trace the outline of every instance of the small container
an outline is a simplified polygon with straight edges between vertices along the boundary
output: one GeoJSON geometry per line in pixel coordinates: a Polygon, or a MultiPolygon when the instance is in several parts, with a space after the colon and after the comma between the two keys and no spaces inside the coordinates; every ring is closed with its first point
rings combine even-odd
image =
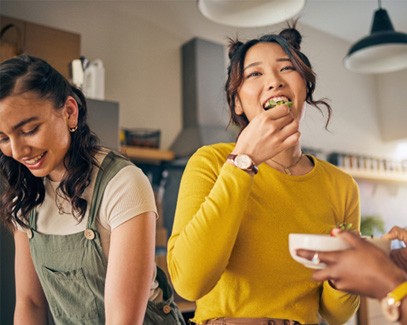
{"type": "Polygon", "coordinates": [[[159,129],[139,128],[134,128],[132,129],[124,129],[125,139],[125,145],[132,146],[144,147],[153,148],[159,148],[160,144],[160,135],[161,133],[159,129]]]}

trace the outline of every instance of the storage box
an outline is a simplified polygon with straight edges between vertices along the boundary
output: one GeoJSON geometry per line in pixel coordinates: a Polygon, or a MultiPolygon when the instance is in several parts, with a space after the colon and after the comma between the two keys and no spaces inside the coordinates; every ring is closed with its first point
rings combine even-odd
{"type": "Polygon", "coordinates": [[[124,129],[124,145],[133,146],[153,148],[159,148],[160,144],[160,130],[156,129],[142,128],[135,128],[131,129],[124,129]]]}

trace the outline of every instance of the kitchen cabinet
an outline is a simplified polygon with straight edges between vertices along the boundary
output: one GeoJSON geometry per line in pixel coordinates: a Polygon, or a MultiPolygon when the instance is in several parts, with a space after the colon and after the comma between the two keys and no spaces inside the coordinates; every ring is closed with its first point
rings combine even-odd
{"type": "Polygon", "coordinates": [[[44,59],[68,79],[70,79],[70,65],[71,61],[80,57],[80,46],[81,38],[80,34],[75,33],[54,28],[6,16],[0,15],[0,29],[9,24],[17,26],[6,31],[1,41],[10,42],[8,43],[16,44],[19,51],[44,59]]]}

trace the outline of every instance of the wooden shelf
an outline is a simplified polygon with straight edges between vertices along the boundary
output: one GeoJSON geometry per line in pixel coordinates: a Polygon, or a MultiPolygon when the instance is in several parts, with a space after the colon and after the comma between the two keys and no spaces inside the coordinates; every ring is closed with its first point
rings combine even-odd
{"type": "Polygon", "coordinates": [[[129,158],[134,160],[159,161],[172,161],[175,157],[175,153],[170,150],[165,150],[150,148],[130,146],[122,146],[120,151],[129,158]]]}
{"type": "Polygon", "coordinates": [[[372,171],[362,170],[347,168],[341,168],[342,170],[351,175],[356,179],[374,181],[380,182],[403,183],[407,183],[407,173],[403,172],[390,172],[372,171]]]}

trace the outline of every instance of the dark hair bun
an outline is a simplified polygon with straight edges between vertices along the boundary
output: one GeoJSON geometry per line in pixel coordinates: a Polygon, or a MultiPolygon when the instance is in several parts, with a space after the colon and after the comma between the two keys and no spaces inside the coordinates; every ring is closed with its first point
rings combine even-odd
{"type": "Polygon", "coordinates": [[[237,40],[229,39],[229,44],[228,49],[229,47],[229,51],[228,56],[230,60],[236,52],[243,44],[243,43],[237,40]]]}
{"type": "Polygon", "coordinates": [[[282,30],[279,34],[279,36],[283,37],[289,44],[291,46],[295,49],[299,51],[300,51],[300,46],[302,39],[302,37],[298,30],[294,28],[289,28],[282,30]]]}

